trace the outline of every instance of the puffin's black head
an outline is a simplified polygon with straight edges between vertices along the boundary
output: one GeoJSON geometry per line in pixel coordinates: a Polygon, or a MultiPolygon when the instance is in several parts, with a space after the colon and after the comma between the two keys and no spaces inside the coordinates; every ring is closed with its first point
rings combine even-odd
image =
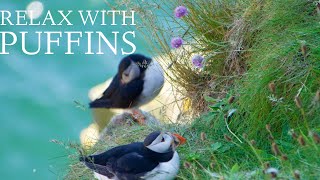
{"type": "Polygon", "coordinates": [[[151,59],[139,54],[131,54],[131,55],[124,57],[121,61],[119,65],[118,72],[120,78],[122,83],[127,83],[141,76],[141,75],[145,70],[148,66],[151,61],[151,59]]]}
{"type": "Polygon", "coordinates": [[[144,142],[144,146],[148,146],[162,133],[160,131],[156,131],[151,133],[145,138],[144,142]]]}
{"type": "Polygon", "coordinates": [[[159,131],[155,131],[157,132],[153,132],[146,137],[144,141],[144,146],[149,149],[155,152],[161,153],[165,153],[175,149],[175,147],[186,142],[186,139],[181,136],[177,134],[172,134],[168,132],[167,133],[163,133],[159,131]]]}

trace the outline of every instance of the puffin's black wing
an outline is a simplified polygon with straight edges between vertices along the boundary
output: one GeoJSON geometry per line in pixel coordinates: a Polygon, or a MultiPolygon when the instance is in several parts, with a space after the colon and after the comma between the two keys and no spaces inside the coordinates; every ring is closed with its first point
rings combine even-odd
{"type": "Polygon", "coordinates": [[[144,146],[142,142],[137,142],[126,145],[123,145],[115,147],[104,152],[99,154],[91,155],[90,154],[89,159],[92,159],[95,164],[105,165],[107,162],[116,161],[116,159],[117,159],[125,155],[126,154],[133,152],[142,152],[144,148],[144,146]]]}
{"type": "Polygon", "coordinates": [[[113,167],[117,175],[125,174],[130,175],[134,175],[148,172],[155,168],[159,163],[155,161],[152,161],[151,159],[144,156],[136,152],[132,152],[123,156],[117,160],[113,167]]]}
{"type": "Polygon", "coordinates": [[[141,93],[143,89],[143,87],[144,81],[141,79],[136,79],[127,84],[123,85],[120,89],[121,98],[127,99],[131,99],[129,100],[134,101],[141,93]]]}
{"type": "Polygon", "coordinates": [[[111,98],[115,93],[116,95],[118,90],[119,91],[120,86],[120,82],[118,74],[113,78],[113,80],[112,81],[108,87],[103,93],[102,97],[99,99],[97,99],[89,103],[89,107],[92,108],[99,108],[103,107],[108,108],[112,107],[112,103],[111,98]]]}
{"type": "Polygon", "coordinates": [[[85,165],[90,169],[100,174],[109,177],[107,178],[111,178],[115,175],[114,174],[112,170],[112,167],[108,164],[103,165],[97,164],[94,163],[94,160],[87,157],[81,157],[80,160],[82,163],[83,161],[85,165]]]}
{"type": "Polygon", "coordinates": [[[113,79],[108,88],[104,91],[103,96],[105,99],[109,99],[116,90],[117,89],[118,89],[120,85],[120,81],[119,76],[117,73],[116,75],[113,79]]]}
{"type": "Polygon", "coordinates": [[[98,99],[89,103],[89,107],[92,108],[110,108],[114,107],[111,105],[113,104],[111,100],[109,99],[105,99],[102,98],[98,99]]]}
{"type": "Polygon", "coordinates": [[[100,174],[110,177],[116,172],[113,168],[114,164],[116,164],[118,159],[122,157],[127,154],[134,152],[142,153],[144,147],[143,143],[139,142],[135,142],[137,143],[133,143],[116,147],[102,153],[94,155],[91,155],[87,157],[80,157],[79,160],[85,164],[89,169],[91,169],[100,174]]]}
{"type": "Polygon", "coordinates": [[[127,84],[121,84],[115,80],[117,78],[114,78],[114,84],[109,86],[113,86],[111,89],[111,87],[107,89],[102,97],[90,103],[90,108],[129,108],[134,102],[141,93],[143,89],[143,86],[144,82],[142,79],[138,79],[134,80],[127,84]]]}

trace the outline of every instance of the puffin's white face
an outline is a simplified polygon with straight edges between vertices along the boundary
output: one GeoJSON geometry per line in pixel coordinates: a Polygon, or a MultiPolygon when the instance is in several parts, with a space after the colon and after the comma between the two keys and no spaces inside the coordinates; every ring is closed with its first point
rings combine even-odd
{"type": "Polygon", "coordinates": [[[125,84],[130,82],[136,78],[140,76],[140,69],[137,64],[131,61],[130,65],[124,70],[121,76],[121,82],[125,84]]]}
{"type": "Polygon", "coordinates": [[[182,137],[178,135],[167,132],[168,133],[160,133],[157,137],[150,145],[146,146],[149,149],[155,152],[161,153],[165,153],[171,151],[171,150],[175,151],[176,146],[180,145],[178,144],[183,144],[185,141],[186,140],[182,137]]]}

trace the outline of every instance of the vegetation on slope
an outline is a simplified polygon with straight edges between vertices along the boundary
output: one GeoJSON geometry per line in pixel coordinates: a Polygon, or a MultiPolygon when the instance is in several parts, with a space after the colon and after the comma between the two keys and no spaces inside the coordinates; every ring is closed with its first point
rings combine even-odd
{"type": "MultiPolygon", "coordinates": [[[[151,46],[157,44],[153,49],[168,66],[169,78],[192,103],[192,110],[196,112],[206,112],[189,124],[168,124],[161,128],[179,132],[188,139],[187,145],[179,147],[179,152],[182,164],[178,179],[212,179],[216,178],[233,179],[262,179],[276,176],[285,179],[319,179],[320,163],[320,59],[320,10],[317,2],[296,0],[240,0],[214,1],[198,0],[194,1],[184,0],[172,2],[165,1],[142,4],[126,4],[142,14],[141,21],[145,24],[141,29],[151,46]],[[205,68],[201,70],[194,69],[190,61],[193,54],[200,54],[206,58],[205,68]],[[182,37],[188,43],[174,53],[169,46],[170,39],[176,36],[182,37]],[[175,19],[172,14],[173,9],[179,5],[184,5],[189,9],[189,15],[180,19],[175,19]],[[157,17],[157,12],[160,12],[166,16],[157,17]]],[[[147,127],[139,127],[125,130],[131,136],[142,140],[145,135],[144,131],[153,131],[147,127]]],[[[68,179],[77,179],[87,173],[77,173],[83,166],[75,163],[73,172],[68,179]]],[[[128,143],[133,141],[119,135],[118,144],[128,143]]],[[[106,147],[109,142],[102,142],[103,146],[95,146],[100,150],[106,147]]]]}

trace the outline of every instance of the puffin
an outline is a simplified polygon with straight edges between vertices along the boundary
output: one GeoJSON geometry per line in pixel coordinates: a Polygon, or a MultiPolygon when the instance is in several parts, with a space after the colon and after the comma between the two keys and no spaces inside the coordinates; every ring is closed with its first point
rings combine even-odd
{"type": "Polygon", "coordinates": [[[158,62],[150,58],[140,54],[132,54],[123,58],[120,63],[118,67],[118,72],[113,78],[110,84],[104,91],[104,92],[91,102],[89,104],[89,108],[122,108],[120,109],[136,108],[149,102],[157,96],[162,88],[164,83],[164,74],[162,69],[158,62]]]}
{"type": "Polygon", "coordinates": [[[80,157],[80,161],[84,163],[86,167],[94,171],[95,177],[100,180],[138,180],[142,179],[151,180],[169,180],[174,179],[178,172],[180,165],[180,161],[178,153],[176,151],[176,147],[185,143],[186,139],[180,135],[175,133],[155,131],[148,135],[143,142],[135,142],[130,144],[118,146],[99,154],[80,157]]]}

